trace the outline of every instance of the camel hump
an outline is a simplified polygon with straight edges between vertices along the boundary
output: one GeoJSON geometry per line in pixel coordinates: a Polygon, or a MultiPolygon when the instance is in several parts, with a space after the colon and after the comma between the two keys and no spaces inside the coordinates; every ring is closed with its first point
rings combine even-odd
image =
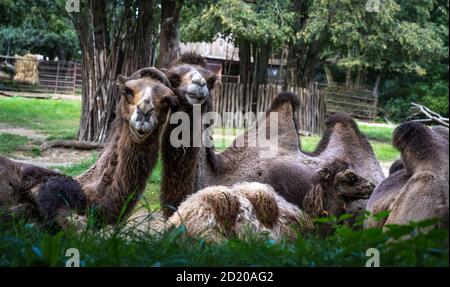
{"type": "Polygon", "coordinates": [[[393,135],[393,146],[402,152],[406,150],[418,160],[429,158],[445,148],[443,144],[447,144],[448,149],[448,144],[443,137],[426,126],[417,122],[407,122],[396,128],[393,135]]]}
{"type": "Polygon", "coordinates": [[[289,92],[283,92],[279,94],[278,94],[271,104],[269,111],[270,112],[277,110],[280,107],[286,104],[290,104],[292,107],[292,109],[295,113],[299,108],[300,103],[297,95],[293,93],[289,92]]]}
{"type": "Polygon", "coordinates": [[[199,54],[193,51],[188,51],[190,52],[185,52],[178,58],[173,61],[170,65],[170,67],[173,67],[184,64],[201,66],[202,67],[206,67],[207,65],[205,59],[199,54]]]}
{"type": "Polygon", "coordinates": [[[433,126],[432,128],[433,132],[434,132],[442,137],[448,142],[449,140],[449,128],[440,125],[438,126],[433,126]]]}
{"type": "Polygon", "coordinates": [[[340,113],[336,113],[332,115],[331,115],[326,119],[325,124],[327,128],[331,128],[337,124],[342,124],[346,126],[348,126],[356,130],[358,130],[358,128],[357,124],[354,119],[350,116],[346,114],[340,113]]]}

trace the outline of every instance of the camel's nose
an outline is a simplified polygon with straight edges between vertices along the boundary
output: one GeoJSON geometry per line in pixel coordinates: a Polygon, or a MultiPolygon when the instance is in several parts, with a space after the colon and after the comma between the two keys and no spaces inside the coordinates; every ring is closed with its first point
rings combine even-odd
{"type": "Polygon", "coordinates": [[[192,75],[192,83],[197,85],[201,87],[204,87],[206,84],[206,82],[202,75],[199,72],[195,71],[194,71],[192,75]]]}
{"type": "Polygon", "coordinates": [[[149,115],[153,113],[154,109],[154,108],[151,98],[152,100],[152,93],[151,89],[146,89],[144,93],[140,102],[137,107],[138,107],[138,112],[142,113],[144,115],[149,115]]]}

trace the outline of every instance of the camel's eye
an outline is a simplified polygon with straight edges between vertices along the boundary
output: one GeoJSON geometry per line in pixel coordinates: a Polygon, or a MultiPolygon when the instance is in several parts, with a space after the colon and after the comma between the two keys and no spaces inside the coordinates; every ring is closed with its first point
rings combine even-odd
{"type": "Polygon", "coordinates": [[[126,87],[124,91],[124,95],[129,99],[133,98],[134,94],[133,95],[133,90],[127,87],[126,87]]]}
{"type": "Polygon", "coordinates": [[[349,172],[345,174],[347,181],[348,182],[352,184],[356,183],[358,180],[356,175],[352,172],[349,172]]]}

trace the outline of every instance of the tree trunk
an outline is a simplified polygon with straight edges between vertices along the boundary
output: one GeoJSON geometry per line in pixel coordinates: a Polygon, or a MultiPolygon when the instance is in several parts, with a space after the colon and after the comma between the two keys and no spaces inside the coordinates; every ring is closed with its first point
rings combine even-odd
{"type": "Polygon", "coordinates": [[[153,22],[153,1],[141,1],[137,4],[130,0],[122,1],[119,7],[103,0],[86,0],[82,5],[79,13],[75,13],[72,19],[79,39],[82,56],[82,111],[78,136],[78,141],[101,142],[105,140],[108,134],[111,124],[115,117],[116,105],[118,98],[118,90],[115,84],[115,80],[118,74],[124,74],[129,75],[138,69],[151,65],[151,41],[155,34],[153,22]],[[114,19],[108,18],[107,12],[107,5],[111,5],[112,10],[123,9],[122,13],[117,14],[121,16],[114,15],[114,19]]]}
{"type": "Polygon", "coordinates": [[[251,60],[251,47],[249,42],[245,40],[241,39],[238,40],[239,50],[239,70],[240,82],[243,84],[250,84],[251,82],[253,71],[253,66],[251,60]]]}
{"type": "MultiPolygon", "coordinates": [[[[297,86],[307,86],[309,82],[313,80],[314,74],[320,59],[321,53],[329,42],[329,32],[327,28],[324,28],[316,39],[308,43],[301,41],[290,43],[287,62],[287,69],[291,72],[286,75],[293,75],[289,78],[284,81],[297,86]]],[[[295,21],[294,26],[297,31],[302,31],[305,27],[308,21],[309,5],[308,1],[300,0],[293,0],[293,9],[296,11],[295,16],[295,21]]],[[[329,22],[334,15],[332,10],[327,17],[329,22]]]]}
{"type": "Polygon", "coordinates": [[[182,8],[184,0],[166,0],[161,2],[161,25],[160,48],[159,55],[157,63],[157,67],[162,68],[168,67],[170,63],[179,56],[180,52],[180,45],[179,24],[180,12],[182,8]]]}
{"type": "Polygon", "coordinates": [[[268,67],[270,57],[271,49],[271,45],[272,44],[268,43],[263,45],[258,48],[257,59],[256,77],[256,81],[258,85],[265,84],[267,83],[268,67]]]}

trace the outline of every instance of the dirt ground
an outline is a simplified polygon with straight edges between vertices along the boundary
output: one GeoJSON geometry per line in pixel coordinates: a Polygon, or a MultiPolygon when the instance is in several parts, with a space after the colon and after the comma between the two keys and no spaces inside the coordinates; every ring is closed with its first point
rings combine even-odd
{"type": "MultiPolygon", "coordinates": [[[[66,167],[81,162],[85,161],[92,157],[93,151],[88,151],[71,149],[53,148],[41,152],[41,154],[37,157],[31,157],[28,153],[19,150],[14,153],[12,157],[18,161],[44,167],[66,167]]],[[[44,142],[48,136],[44,134],[35,131],[35,130],[19,127],[12,126],[4,123],[0,123],[0,134],[3,133],[13,134],[27,137],[38,142],[44,142]]]]}

